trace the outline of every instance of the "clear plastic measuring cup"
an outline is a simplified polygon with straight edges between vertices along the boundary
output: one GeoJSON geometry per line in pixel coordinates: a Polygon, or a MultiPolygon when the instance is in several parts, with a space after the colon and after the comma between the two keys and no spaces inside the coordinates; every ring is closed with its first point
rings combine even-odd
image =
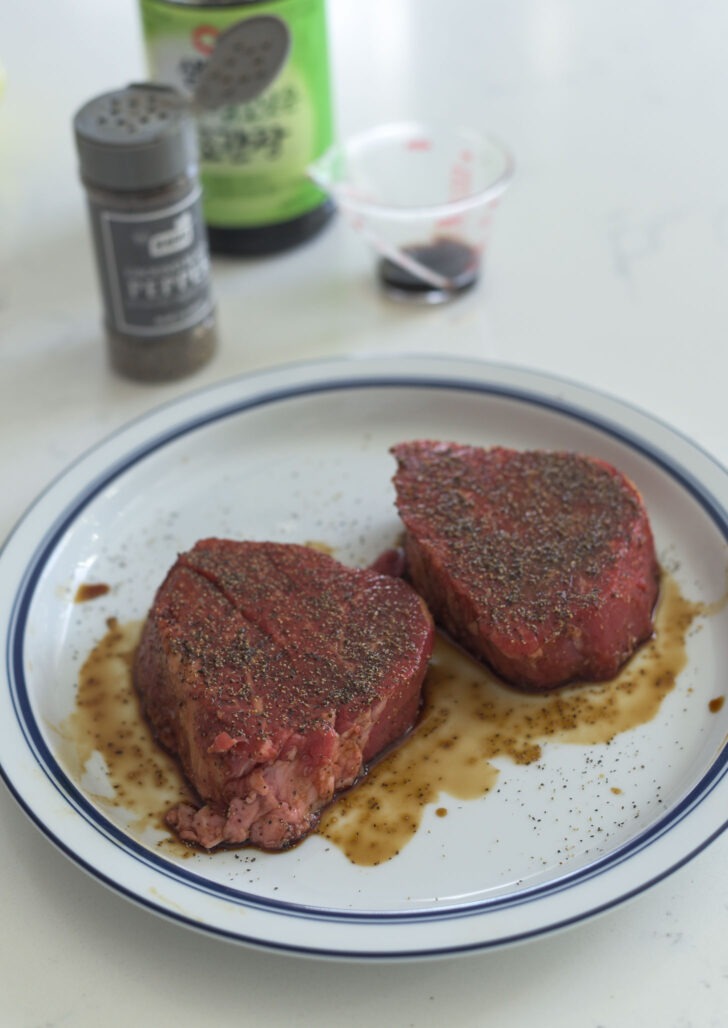
{"type": "Polygon", "coordinates": [[[470,128],[436,127],[418,123],[400,123],[381,126],[333,145],[308,171],[312,178],[331,195],[346,218],[379,255],[378,274],[385,291],[397,299],[424,304],[444,303],[473,286],[479,278],[494,211],[513,174],[513,158],[504,146],[491,137],[470,128]]]}

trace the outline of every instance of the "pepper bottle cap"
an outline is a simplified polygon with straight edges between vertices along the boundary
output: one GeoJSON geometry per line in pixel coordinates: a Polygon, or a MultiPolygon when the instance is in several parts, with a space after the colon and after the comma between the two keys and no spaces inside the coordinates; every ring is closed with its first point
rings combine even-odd
{"type": "Polygon", "coordinates": [[[196,127],[186,99],[173,87],[149,83],[139,83],[101,95],[86,103],[74,117],[74,130],[82,177],[88,183],[100,187],[125,191],[158,187],[167,184],[196,164],[198,159],[196,127]]]}

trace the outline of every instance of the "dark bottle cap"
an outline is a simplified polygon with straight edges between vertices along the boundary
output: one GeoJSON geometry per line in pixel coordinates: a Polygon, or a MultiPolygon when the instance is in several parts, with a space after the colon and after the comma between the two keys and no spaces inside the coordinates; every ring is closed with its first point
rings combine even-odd
{"type": "Polygon", "coordinates": [[[140,83],[99,96],[86,103],[74,117],[74,131],[83,180],[89,184],[114,190],[130,191],[164,186],[196,164],[198,159],[196,128],[187,100],[174,88],[150,83],[140,83]]]}

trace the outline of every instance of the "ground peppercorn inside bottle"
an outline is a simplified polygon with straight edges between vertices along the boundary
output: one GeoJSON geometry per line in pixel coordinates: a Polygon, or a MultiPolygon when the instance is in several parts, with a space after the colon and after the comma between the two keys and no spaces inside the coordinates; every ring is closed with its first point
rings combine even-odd
{"type": "Polygon", "coordinates": [[[138,380],[155,381],[171,380],[194,372],[211,358],[216,348],[215,314],[210,284],[210,264],[207,239],[201,208],[196,129],[187,101],[173,88],[141,83],[99,96],[82,107],[75,116],[74,128],[82,181],[86,189],[103,304],[111,365],[121,374],[138,380]]]}

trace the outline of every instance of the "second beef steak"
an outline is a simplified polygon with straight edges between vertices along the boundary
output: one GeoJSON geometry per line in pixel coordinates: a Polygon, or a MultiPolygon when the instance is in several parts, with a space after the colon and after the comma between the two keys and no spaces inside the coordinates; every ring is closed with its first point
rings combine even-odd
{"type": "Polygon", "coordinates": [[[406,575],[427,603],[436,622],[469,652],[487,662],[506,680],[531,688],[551,687],[577,679],[608,679],[652,632],[652,615],[658,591],[659,572],[647,513],[635,486],[608,463],[572,453],[476,447],[423,440],[398,444],[392,451],[399,465],[394,478],[397,507],[405,526],[406,575]]]}
{"type": "Polygon", "coordinates": [[[135,681],[144,709],[159,741],[179,758],[187,776],[201,798],[200,808],[180,804],[167,818],[182,839],[210,848],[223,843],[251,842],[267,849],[283,849],[314,828],[321,810],[338,791],[351,785],[373,757],[408,731],[417,716],[422,685],[433,643],[433,622],[422,601],[407,583],[371,571],[347,568],[324,553],[299,545],[206,539],[179,557],[160,586],[144,628],[135,663],[135,681]]]}

